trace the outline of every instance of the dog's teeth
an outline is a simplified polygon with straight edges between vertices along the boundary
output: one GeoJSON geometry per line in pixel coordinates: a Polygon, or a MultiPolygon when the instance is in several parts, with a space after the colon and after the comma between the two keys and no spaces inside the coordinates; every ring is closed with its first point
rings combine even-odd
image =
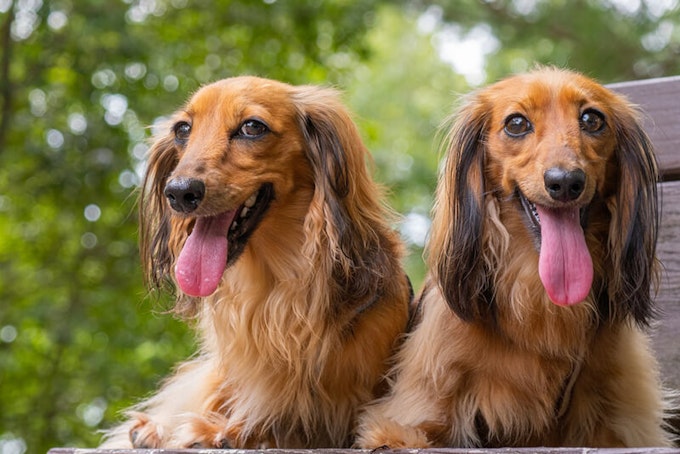
{"type": "Polygon", "coordinates": [[[246,207],[245,205],[240,214],[240,217],[246,217],[248,213],[249,209],[247,206],[246,207]]]}
{"type": "Polygon", "coordinates": [[[254,193],[247,199],[245,203],[244,202],[245,207],[250,208],[254,206],[257,199],[257,193],[254,193]]]}
{"type": "Polygon", "coordinates": [[[532,213],[535,217],[536,219],[540,221],[540,217],[537,209],[535,205],[536,204],[531,203],[531,209],[532,213]]]}
{"type": "Polygon", "coordinates": [[[231,231],[235,231],[236,230],[238,226],[238,222],[234,221],[231,226],[230,229],[231,231]]]}

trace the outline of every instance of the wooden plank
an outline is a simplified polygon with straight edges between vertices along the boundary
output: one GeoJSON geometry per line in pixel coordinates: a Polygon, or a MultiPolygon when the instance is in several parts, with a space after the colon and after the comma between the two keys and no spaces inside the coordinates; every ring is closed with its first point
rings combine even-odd
{"type": "Polygon", "coordinates": [[[530,454],[534,453],[539,454],[679,454],[680,449],[668,448],[609,448],[605,449],[587,448],[510,448],[488,449],[456,449],[452,448],[408,449],[391,450],[385,449],[370,450],[334,449],[318,449],[310,450],[294,449],[240,450],[196,449],[191,450],[185,449],[114,450],[63,448],[53,448],[47,454],[530,454]]]}
{"type": "Polygon", "coordinates": [[[659,191],[662,203],[662,213],[657,253],[663,267],[660,278],[660,287],[656,300],[661,311],[661,315],[653,336],[655,349],[666,384],[676,389],[680,389],[680,341],[677,336],[680,331],[680,181],[662,183],[659,191]]]}
{"type": "Polygon", "coordinates": [[[669,77],[619,83],[607,85],[608,87],[627,96],[631,102],[639,105],[645,112],[644,126],[654,144],[662,174],[662,178],[667,181],[680,179],[680,130],[678,126],[680,122],[680,76],[669,77]]]}

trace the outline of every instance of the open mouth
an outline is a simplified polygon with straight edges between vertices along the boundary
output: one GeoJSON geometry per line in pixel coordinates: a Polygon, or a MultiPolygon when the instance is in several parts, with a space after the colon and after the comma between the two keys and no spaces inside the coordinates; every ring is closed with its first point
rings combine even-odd
{"type": "Polygon", "coordinates": [[[256,192],[249,197],[236,211],[236,215],[230,225],[227,235],[227,239],[229,246],[227,258],[227,267],[235,262],[244,250],[248,240],[257,227],[267,211],[274,197],[273,186],[271,183],[266,183],[256,192]]]}
{"type": "Polygon", "coordinates": [[[527,226],[532,235],[534,244],[539,254],[538,261],[538,274],[549,297],[555,304],[566,306],[576,304],[584,300],[589,294],[593,279],[593,265],[585,235],[587,209],[583,207],[566,206],[554,207],[538,205],[532,202],[518,189],[517,194],[524,212],[527,226]]]}
{"type": "Polygon", "coordinates": [[[181,290],[188,295],[201,297],[210,295],[216,291],[226,268],[232,265],[244,251],[249,239],[264,217],[274,198],[273,184],[268,183],[263,185],[236,209],[210,216],[204,216],[196,218],[195,224],[178,257],[175,266],[175,277],[181,290]]]}
{"type": "MultiPolygon", "coordinates": [[[[527,221],[527,226],[536,239],[536,243],[537,249],[540,248],[541,232],[541,221],[539,211],[534,203],[529,200],[518,188],[516,193],[526,216],[527,221]]],[[[587,215],[588,214],[587,205],[579,210],[579,222],[583,230],[585,230],[588,222],[587,215]]]]}
{"type": "Polygon", "coordinates": [[[535,204],[527,199],[525,195],[517,188],[517,194],[521,204],[524,210],[526,217],[528,221],[528,226],[529,230],[533,233],[537,241],[536,245],[540,247],[540,237],[541,233],[540,226],[540,217],[537,209],[535,204]]]}

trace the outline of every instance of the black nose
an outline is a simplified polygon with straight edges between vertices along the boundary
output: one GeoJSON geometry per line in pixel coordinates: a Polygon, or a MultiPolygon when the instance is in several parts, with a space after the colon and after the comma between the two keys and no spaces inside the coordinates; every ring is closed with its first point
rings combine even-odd
{"type": "Polygon", "coordinates": [[[168,199],[171,206],[175,211],[186,213],[190,213],[197,209],[205,195],[205,184],[200,180],[192,178],[174,178],[168,182],[164,190],[164,194],[168,199]]]}
{"type": "Polygon", "coordinates": [[[554,167],[547,170],[544,174],[544,184],[546,189],[552,198],[557,201],[566,202],[574,200],[578,198],[584,190],[586,181],[586,176],[582,169],[568,170],[558,167],[554,167]]]}

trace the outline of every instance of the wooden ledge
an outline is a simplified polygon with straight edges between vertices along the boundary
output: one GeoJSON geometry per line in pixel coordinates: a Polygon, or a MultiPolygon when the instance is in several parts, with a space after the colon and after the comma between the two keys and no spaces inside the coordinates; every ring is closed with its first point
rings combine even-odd
{"type": "Polygon", "coordinates": [[[420,449],[378,450],[340,449],[279,449],[251,450],[185,449],[89,449],[67,448],[53,448],[47,454],[511,454],[515,453],[520,454],[645,454],[680,454],[680,448],[650,448],[510,448],[488,449],[464,449],[442,448],[420,449]]]}

